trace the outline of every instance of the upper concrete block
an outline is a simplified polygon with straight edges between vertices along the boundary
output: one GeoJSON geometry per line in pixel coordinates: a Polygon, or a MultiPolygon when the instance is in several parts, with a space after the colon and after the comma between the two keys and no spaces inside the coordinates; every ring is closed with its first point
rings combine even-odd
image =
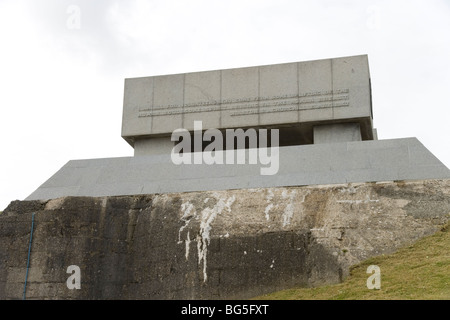
{"type": "Polygon", "coordinates": [[[220,129],[244,127],[297,126],[306,123],[340,122],[350,119],[361,124],[362,140],[373,140],[369,69],[367,55],[348,57],[221,70],[126,79],[125,84],[122,131],[122,135],[132,146],[137,139],[155,136],[169,136],[175,129],[182,128],[193,130],[193,122],[199,120],[203,121],[203,129],[215,128],[220,129]]]}

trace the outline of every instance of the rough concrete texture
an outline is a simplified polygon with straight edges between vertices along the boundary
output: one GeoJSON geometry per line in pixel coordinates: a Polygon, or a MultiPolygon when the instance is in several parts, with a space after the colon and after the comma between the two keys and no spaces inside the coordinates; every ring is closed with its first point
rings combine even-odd
{"type": "Polygon", "coordinates": [[[389,253],[435,231],[450,219],[450,180],[424,180],[422,181],[370,183],[300,187],[260,188],[256,189],[109,197],[68,197],[45,201],[13,201],[0,217],[0,299],[21,299],[25,280],[32,212],[36,213],[26,294],[27,299],[215,299],[248,298],[276,290],[297,286],[314,286],[341,281],[348,273],[350,266],[372,256],[389,253]],[[69,265],[78,265],[81,271],[81,289],[68,289],[65,282],[70,275],[66,271],[69,265]]]}

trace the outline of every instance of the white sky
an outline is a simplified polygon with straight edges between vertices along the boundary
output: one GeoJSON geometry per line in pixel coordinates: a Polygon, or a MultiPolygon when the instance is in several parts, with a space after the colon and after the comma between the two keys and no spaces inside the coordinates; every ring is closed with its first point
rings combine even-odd
{"type": "Polygon", "coordinates": [[[374,121],[380,139],[416,137],[446,165],[450,167],[450,18],[450,0],[400,0],[378,1],[356,0],[186,0],[182,1],[162,0],[155,1],[133,0],[0,0],[0,211],[13,200],[23,200],[71,159],[79,159],[132,156],[134,150],[120,137],[124,78],[231,68],[368,54],[372,81],[374,121]]]}

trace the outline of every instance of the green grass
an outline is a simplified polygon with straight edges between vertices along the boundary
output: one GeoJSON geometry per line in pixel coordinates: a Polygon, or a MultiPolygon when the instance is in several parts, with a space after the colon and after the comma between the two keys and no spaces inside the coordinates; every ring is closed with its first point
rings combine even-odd
{"type": "Polygon", "coordinates": [[[421,300],[450,300],[450,223],[431,236],[422,238],[410,246],[399,249],[396,253],[371,258],[351,268],[349,277],[342,283],[314,288],[296,288],[277,292],[261,296],[255,299],[288,300],[349,300],[353,299],[362,300],[368,299],[373,300],[377,299],[388,300],[406,300],[410,299],[421,300]],[[381,279],[381,288],[369,290],[365,284],[370,274],[365,273],[369,265],[376,265],[380,267],[381,279]]]}

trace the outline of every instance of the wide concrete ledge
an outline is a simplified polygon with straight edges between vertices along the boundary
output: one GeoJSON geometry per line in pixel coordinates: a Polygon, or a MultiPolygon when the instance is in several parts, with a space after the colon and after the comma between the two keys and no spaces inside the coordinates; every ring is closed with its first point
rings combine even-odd
{"type": "Polygon", "coordinates": [[[279,148],[279,171],[274,175],[260,175],[260,169],[269,166],[260,164],[225,164],[221,165],[191,164],[174,165],[169,154],[130,157],[81,160],[71,160],[25,200],[44,200],[67,196],[109,196],[216,190],[239,189],[265,187],[337,184],[355,182],[367,182],[426,179],[450,179],[450,170],[444,165],[415,138],[399,139],[349,142],[283,147],[279,148]]]}

